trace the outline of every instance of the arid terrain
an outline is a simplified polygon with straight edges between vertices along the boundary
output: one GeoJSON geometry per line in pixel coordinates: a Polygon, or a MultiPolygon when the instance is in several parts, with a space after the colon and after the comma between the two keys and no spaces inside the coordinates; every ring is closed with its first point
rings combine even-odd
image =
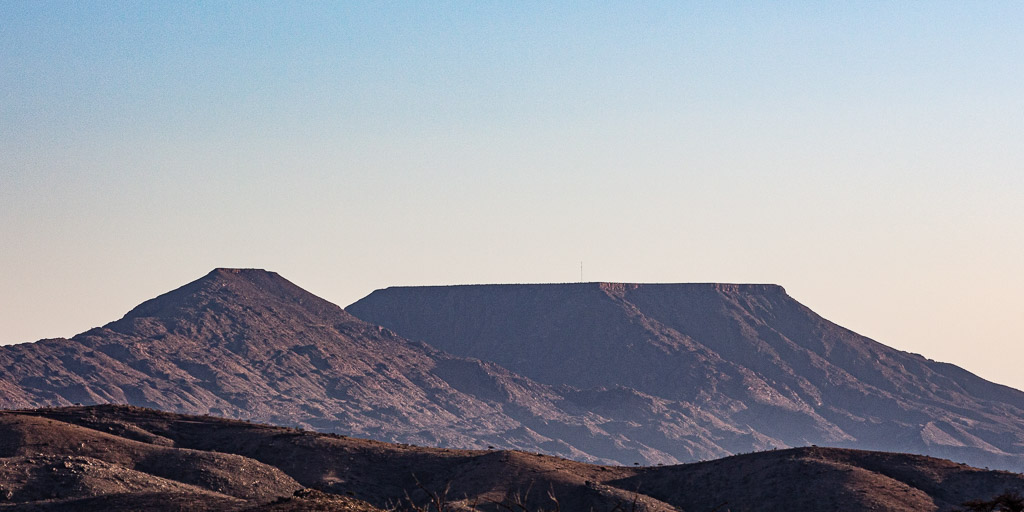
{"type": "Polygon", "coordinates": [[[360,511],[432,509],[431,501],[440,498],[444,509],[606,511],[862,511],[944,511],[970,499],[987,498],[1008,490],[1024,490],[1024,475],[979,469],[923,456],[810,447],[740,455],[709,462],[660,467],[598,466],[533,453],[501,450],[453,450],[394,444],[204,416],[187,416],[128,406],[97,406],[0,412],[0,510],[241,510],[258,511],[319,510],[360,511]]]}
{"type": "Polygon", "coordinates": [[[354,315],[457,356],[485,359],[533,380],[559,389],[566,401],[619,423],[599,426],[684,461],[741,452],[814,444],[932,455],[977,465],[1024,471],[1024,392],[986,381],[958,367],[888,347],[823,319],[775,285],[581,283],[577,284],[398,287],[379,290],[347,308],[354,315]]]}
{"type": "Polygon", "coordinates": [[[1024,470],[1024,393],[986,381],[952,365],[897,351],[828,322],[788,296],[781,287],[766,285],[628,285],[614,284],[516,285],[393,288],[375,292],[349,308],[356,316],[299,288],[273,272],[249,269],[218,269],[193,282],[141,304],[116,321],[73,337],[0,347],[0,407],[7,409],[119,403],[190,414],[206,414],[396,442],[446,448],[523,450],[599,464],[650,465],[712,460],[733,454],[812,445],[926,454],[982,467],[1024,470]]]}
{"type": "Polygon", "coordinates": [[[29,510],[306,510],[453,509],[506,510],[893,510],[950,510],[965,501],[1023,489],[1024,476],[995,469],[1020,470],[1024,456],[1024,393],[983,380],[956,367],[892,349],[823,320],[775,285],[629,285],[607,284],[394,288],[376,292],[350,308],[364,320],[263,270],[217,269],[200,279],[141,304],[116,321],[73,337],[0,347],[0,459],[0,506],[29,510]]]}
{"type": "Polygon", "coordinates": [[[451,356],[421,343],[411,342],[381,327],[361,321],[273,273],[257,270],[218,269],[190,284],[139,305],[121,319],[71,338],[0,347],[0,408],[14,408],[121,403],[177,412],[215,415],[421,445],[468,448],[502,447],[537,451],[593,462],[675,462],[652,448],[598,426],[614,421],[567,402],[553,387],[539,384],[488,362],[451,356]]]}

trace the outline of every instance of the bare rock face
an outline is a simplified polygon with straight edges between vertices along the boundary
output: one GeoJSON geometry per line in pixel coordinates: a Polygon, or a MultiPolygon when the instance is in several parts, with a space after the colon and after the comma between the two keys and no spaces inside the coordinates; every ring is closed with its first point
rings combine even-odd
{"type": "Polygon", "coordinates": [[[580,283],[557,285],[497,285],[389,288],[377,291],[347,308],[353,315],[455,355],[491,361],[521,375],[558,388],[565,402],[610,420],[597,426],[685,460],[720,454],[814,444],[927,454],[985,466],[1024,471],[1024,393],[984,380],[956,366],[895,350],[827,321],[773,285],[580,283]]]}

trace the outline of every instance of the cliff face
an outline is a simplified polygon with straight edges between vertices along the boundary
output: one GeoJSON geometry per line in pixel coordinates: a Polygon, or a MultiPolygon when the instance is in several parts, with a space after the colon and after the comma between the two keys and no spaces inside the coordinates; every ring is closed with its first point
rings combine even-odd
{"type": "Polygon", "coordinates": [[[604,411],[632,406],[638,422],[657,421],[662,411],[677,413],[709,429],[711,442],[727,452],[816,444],[929,454],[992,467],[1024,468],[1024,393],[988,382],[957,367],[893,349],[826,321],[773,285],[583,283],[559,285],[499,285],[389,288],[375,292],[347,308],[354,315],[456,355],[489,360],[541,383],[576,387],[563,395],[571,402],[604,411]],[[610,399],[607,391],[618,388],[618,395],[640,397],[649,405],[636,406],[636,400],[610,399]],[[586,390],[606,388],[600,399],[589,396],[586,390]]]}

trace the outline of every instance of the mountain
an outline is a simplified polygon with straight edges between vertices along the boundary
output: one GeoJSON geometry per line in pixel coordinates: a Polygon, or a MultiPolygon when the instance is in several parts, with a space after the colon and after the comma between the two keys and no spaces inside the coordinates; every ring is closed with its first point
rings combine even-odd
{"type": "MultiPolygon", "coordinates": [[[[448,355],[424,344],[409,341],[384,328],[361,321],[332,304],[305,291],[275,273],[249,269],[217,269],[202,278],[137,306],[121,319],[73,337],[0,347],[0,409],[119,403],[193,414],[209,414],[392,441],[446,447],[475,448],[497,447],[539,451],[585,461],[612,463],[675,463],[680,459],[665,449],[649,446],[623,433],[637,416],[627,408],[628,419],[596,413],[567,400],[557,388],[537,383],[492,363],[448,355]]],[[[728,454],[699,439],[689,444],[671,442],[653,430],[649,438],[687,456],[711,457],[728,454]]],[[[619,404],[622,400],[635,401],[646,411],[648,397],[614,391],[587,391],[589,400],[619,404]]],[[[692,421],[680,413],[670,413],[676,429],[687,429],[692,421]]]]}
{"type": "Polygon", "coordinates": [[[754,511],[852,511],[918,512],[949,511],[967,500],[988,500],[998,494],[1024,490],[1024,475],[978,469],[930,457],[829,448],[800,448],[734,456],[710,462],[658,467],[597,466],[538,454],[493,450],[454,450],[401,445],[202,416],[186,416],[133,407],[104,405],[0,412],[0,510],[110,510],[277,511],[322,510],[377,512],[388,510],[490,511],[513,510],[754,511]]]}
{"type": "Polygon", "coordinates": [[[980,378],[956,366],[895,350],[827,321],[773,285],[580,283],[552,285],[477,285],[429,287],[396,287],[378,290],[347,308],[353,315],[455,355],[491,361],[528,378],[559,389],[568,404],[628,423],[619,433],[687,461],[707,453],[732,453],[815,444],[925,454],[986,466],[1024,471],[1024,393],[980,378]]]}
{"type": "Polygon", "coordinates": [[[774,286],[604,284],[398,288],[377,291],[349,308],[356,316],[305,291],[275,273],[250,269],[217,269],[198,280],[139,305],[120,319],[71,338],[0,347],[0,409],[119,403],[190,414],[206,414],[435,447],[518,449],[604,464],[675,464],[761,450],[817,445],[926,454],[993,468],[1024,470],[1024,393],[984,381],[958,368],[888,348],[825,321],[774,286]]]}

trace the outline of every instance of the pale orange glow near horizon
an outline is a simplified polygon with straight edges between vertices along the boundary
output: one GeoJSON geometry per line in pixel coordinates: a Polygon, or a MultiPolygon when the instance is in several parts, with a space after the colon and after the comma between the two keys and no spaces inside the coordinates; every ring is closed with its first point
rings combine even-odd
{"type": "Polygon", "coordinates": [[[806,1],[773,6],[655,3],[641,6],[573,7],[535,5],[435,7],[347,2],[343,5],[210,6],[13,3],[0,16],[0,344],[69,336],[118,318],[139,303],[202,276],[216,266],[270,269],[342,307],[379,288],[395,285],[577,281],[581,259],[589,282],[774,282],[825,318],[893,347],[961,366],[987,379],[1024,389],[1024,346],[1016,326],[1024,315],[1024,96],[1024,6],[1010,2],[823,5],[806,1]]]}

